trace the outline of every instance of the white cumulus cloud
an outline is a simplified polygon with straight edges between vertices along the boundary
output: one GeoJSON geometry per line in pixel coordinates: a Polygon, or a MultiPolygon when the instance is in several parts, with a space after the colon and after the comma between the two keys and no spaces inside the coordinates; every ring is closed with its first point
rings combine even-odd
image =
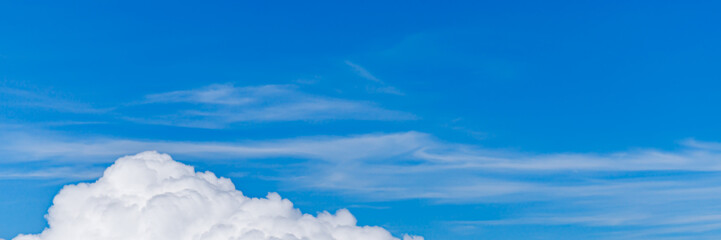
{"type": "MultiPolygon", "coordinates": [[[[277,193],[271,193],[265,198],[248,198],[238,191],[229,179],[216,177],[212,172],[195,172],[194,168],[175,161],[168,155],[155,152],[145,152],[121,158],[105,171],[102,177],[94,183],[81,183],[64,187],[56,197],[46,217],[50,226],[39,234],[18,236],[13,240],[144,240],[231,240],[396,240],[388,231],[380,227],[358,226],[355,218],[349,211],[342,209],[333,214],[323,212],[315,216],[301,213],[288,199],[282,199],[277,193]]],[[[404,240],[422,240],[422,237],[404,236],[404,240]]]]}

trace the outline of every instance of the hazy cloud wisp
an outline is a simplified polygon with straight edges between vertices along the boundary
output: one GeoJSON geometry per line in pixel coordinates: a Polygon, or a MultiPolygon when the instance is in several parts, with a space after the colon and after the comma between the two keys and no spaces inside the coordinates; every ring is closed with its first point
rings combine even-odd
{"type": "Polygon", "coordinates": [[[329,120],[411,120],[416,118],[413,114],[381,108],[370,102],[350,100],[314,95],[299,91],[297,86],[291,85],[270,85],[243,87],[237,87],[230,84],[217,84],[198,89],[178,91],[148,95],[141,105],[150,106],[160,104],[192,104],[188,106],[176,106],[179,110],[175,113],[154,116],[128,117],[127,119],[139,122],[157,124],[175,125],[189,127],[212,128],[221,128],[233,123],[244,122],[308,121],[329,120]]]}
{"type": "MultiPolygon", "coordinates": [[[[339,194],[363,201],[382,201],[412,199],[425,199],[435,202],[449,202],[466,204],[496,202],[542,201],[560,208],[574,206],[575,212],[564,213],[564,218],[544,215],[540,212],[501,221],[476,221],[458,223],[465,225],[477,225],[506,223],[515,224],[533,223],[538,219],[556,219],[545,224],[579,224],[597,226],[666,226],[673,222],[687,227],[680,230],[702,227],[699,222],[682,221],[718,211],[715,203],[721,200],[718,194],[721,168],[721,151],[717,144],[688,140],[678,149],[673,151],[649,149],[602,154],[582,153],[563,153],[537,154],[487,149],[475,146],[442,142],[428,134],[417,132],[401,132],[397,133],[315,137],[239,142],[191,142],[88,138],[61,136],[44,133],[21,135],[4,133],[0,138],[10,144],[0,146],[0,151],[6,153],[4,161],[27,161],[50,160],[57,163],[85,161],[89,163],[107,162],[111,157],[149,149],[155,149],[191,158],[222,159],[237,161],[255,161],[256,166],[272,165],[272,158],[286,158],[305,159],[297,164],[283,167],[286,174],[276,180],[294,188],[339,194]],[[596,209],[613,209],[601,213],[596,209]]],[[[49,174],[40,169],[32,177],[52,176],[58,170],[48,169],[49,174]]],[[[704,224],[721,224],[716,218],[703,218],[704,224]]],[[[7,177],[26,177],[11,174],[7,177]]]]}

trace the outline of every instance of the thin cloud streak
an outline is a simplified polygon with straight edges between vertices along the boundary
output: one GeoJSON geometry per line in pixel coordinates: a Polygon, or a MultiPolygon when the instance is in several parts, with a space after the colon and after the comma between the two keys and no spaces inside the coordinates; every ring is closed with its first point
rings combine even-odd
{"type": "Polygon", "coordinates": [[[41,158],[55,157],[114,156],[136,152],[143,149],[152,148],[160,151],[178,154],[213,154],[257,158],[287,156],[324,160],[330,162],[342,162],[358,160],[389,163],[415,160],[415,164],[403,165],[408,172],[421,172],[458,169],[473,170],[526,171],[695,171],[703,172],[721,171],[721,151],[696,148],[692,146],[672,152],[651,149],[605,154],[564,153],[558,154],[522,154],[500,150],[489,150],[467,145],[441,142],[429,134],[413,131],[396,133],[343,136],[325,136],[229,143],[216,142],[143,141],[124,139],[98,138],[82,140],[45,131],[41,134],[50,137],[37,137],[39,134],[22,132],[16,130],[6,131],[4,139],[8,144],[0,148],[7,152],[16,152],[41,158]]]}
{"type": "Polygon", "coordinates": [[[198,89],[178,91],[148,95],[140,105],[151,107],[163,106],[167,104],[190,104],[188,105],[175,105],[179,110],[170,114],[150,116],[126,116],[125,119],[142,123],[204,128],[224,128],[234,123],[247,122],[309,121],[338,120],[361,120],[394,121],[413,120],[417,117],[409,113],[384,109],[371,102],[357,101],[313,95],[299,91],[297,86],[291,85],[269,85],[246,87],[239,87],[229,84],[217,84],[198,89]]]}
{"type": "Polygon", "coordinates": [[[0,103],[9,108],[22,109],[40,109],[51,112],[78,114],[104,114],[105,118],[99,121],[67,120],[59,120],[48,124],[69,125],[107,123],[119,120],[145,124],[164,125],[197,128],[219,129],[226,128],[235,123],[254,122],[322,121],[345,120],[380,121],[398,121],[415,120],[419,118],[411,113],[386,109],[370,101],[352,100],[311,94],[300,91],[297,85],[288,85],[235,86],[231,84],[215,84],[196,89],[166,92],[146,95],[144,99],[107,108],[98,108],[86,103],[67,100],[49,93],[45,94],[11,87],[0,86],[0,103]]]}
{"type": "Polygon", "coordinates": [[[366,159],[385,158],[412,153],[418,148],[424,145],[423,141],[428,141],[425,134],[413,132],[390,134],[372,134],[347,137],[316,137],[276,140],[261,142],[221,143],[217,142],[184,142],[162,141],[146,141],[103,138],[95,138],[83,140],[51,133],[44,133],[40,135],[52,137],[39,137],[35,134],[12,132],[6,132],[2,140],[8,143],[0,147],[0,151],[22,157],[15,158],[26,161],[43,160],[49,159],[77,161],[102,161],[108,157],[115,157],[150,149],[181,155],[200,155],[204,156],[254,158],[285,157],[295,157],[322,160],[330,162],[339,162],[366,159]]]}
{"type": "Polygon", "coordinates": [[[96,179],[102,175],[103,169],[99,168],[75,167],[54,167],[52,168],[48,168],[30,171],[23,171],[17,170],[7,171],[0,171],[0,180],[3,179],[60,179],[83,180],[91,180],[96,179]]]}
{"type": "Polygon", "coordinates": [[[106,113],[113,110],[109,108],[102,109],[93,107],[88,104],[68,100],[48,95],[39,94],[35,91],[29,91],[16,88],[0,87],[0,102],[7,107],[32,108],[37,108],[50,110],[60,112],[82,114],[91,114],[106,113]]]}
{"type": "Polygon", "coordinates": [[[276,179],[291,189],[332,192],[363,201],[389,201],[413,199],[424,199],[432,202],[464,204],[483,203],[546,202],[560,208],[574,206],[576,213],[566,213],[562,215],[541,215],[531,212],[521,216],[475,223],[480,224],[532,224],[539,219],[551,219],[544,224],[560,225],[569,224],[596,226],[652,226],[679,224],[693,226],[700,221],[716,221],[710,217],[706,220],[693,218],[719,212],[716,202],[721,201],[717,186],[721,179],[721,151],[686,144],[678,151],[665,151],[649,149],[605,154],[566,153],[558,154],[526,154],[444,142],[428,134],[417,132],[408,132],[346,136],[330,136],[238,142],[184,142],[98,138],[85,139],[49,133],[13,133],[5,131],[2,141],[9,143],[0,146],[5,155],[4,162],[21,161],[47,161],[71,163],[84,162],[88,164],[109,162],[117,157],[146,150],[156,150],[169,153],[185,158],[202,158],[208,160],[254,161],[275,158],[293,158],[306,160],[287,168],[297,168],[291,175],[276,179]],[[684,178],[667,177],[682,174],[684,178]]]}
{"type": "Polygon", "coordinates": [[[365,79],[373,82],[377,85],[371,85],[367,86],[367,91],[373,93],[381,93],[388,94],[404,96],[405,94],[396,88],[392,86],[387,85],[385,82],[378,78],[363,67],[350,61],[346,60],[345,64],[349,66],[353,69],[356,74],[365,79]]]}
{"type": "Polygon", "coordinates": [[[360,76],[368,80],[370,80],[379,83],[384,84],[384,82],[379,79],[372,74],[367,70],[361,66],[354,63],[350,61],[346,60],[345,64],[349,66],[360,76]]]}

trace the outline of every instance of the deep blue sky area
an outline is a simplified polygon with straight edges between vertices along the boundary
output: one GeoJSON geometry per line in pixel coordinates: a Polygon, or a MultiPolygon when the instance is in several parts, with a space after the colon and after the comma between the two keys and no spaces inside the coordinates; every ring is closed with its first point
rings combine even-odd
{"type": "Polygon", "coordinates": [[[238,189],[255,198],[276,191],[307,213],[348,208],[362,225],[379,225],[397,236],[406,233],[437,239],[714,239],[721,237],[721,205],[717,187],[721,182],[721,93],[721,14],[721,3],[666,1],[254,1],[7,1],[0,3],[0,227],[0,238],[11,239],[21,233],[40,233],[46,224],[43,218],[55,194],[66,184],[93,181],[118,157],[147,150],[166,152],[179,161],[232,179],[238,189]],[[207,149],[217,146],[275,150],[261,153],[207,149]]]}

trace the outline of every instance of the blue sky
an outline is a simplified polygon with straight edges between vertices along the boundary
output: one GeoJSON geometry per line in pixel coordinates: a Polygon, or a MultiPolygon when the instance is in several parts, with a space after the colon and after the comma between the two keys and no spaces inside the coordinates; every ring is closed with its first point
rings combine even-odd
{"type": "Polygon", "coordinates": [[[577,1],[456,1],[452,3],[428,1],[289,2],[91,1],[0,2],[0,200],[0,238],[41,231],[45,226],[44,215],[62,185],[95,179],[118,157],[151,149],[170,154],[177,160],[231,179],[241,191],[253,197],[276,191],[307,213],[348,208],[362,225],[379,225],[398,235],[409,232],[430,239],[715,239],[721,235],[721,175],[720,80],[721,33],[716,26],[721,19],[719,3],[653,1],[607,2],[577,1]]]}

